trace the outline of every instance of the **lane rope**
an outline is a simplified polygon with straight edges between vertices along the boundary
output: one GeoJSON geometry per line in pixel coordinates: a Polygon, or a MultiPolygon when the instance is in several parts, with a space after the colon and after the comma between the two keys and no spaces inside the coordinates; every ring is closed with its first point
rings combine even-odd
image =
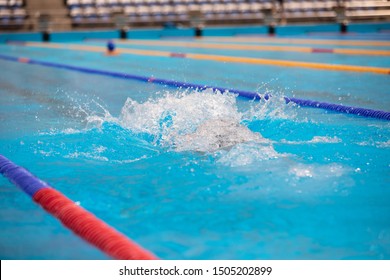
{"type": "MultiPolygon", "coordinates": [[[[63,64],[43,61],[20,57],[9,56],[0,54],[0,59],[17,62],[44,66],[75,71],[84,73],[108,76],[117,78],[134,80],[143,82],[160,84],[176,88],[196,89],[199,90],[212,89],[217,90],[223,93],[228,92],[239,95],[239,96],[251,99],[261,99],[259,93],[255,92],[236,89],[232,89],[216,86],[209,86],[164,79],[136,75],[118,72],[107,71],[63,64]]],[[[284,97],[287,102],[292,102],[304,107],[319,108],[341,113],[386,120],[390,120],[390,112],[383,111],[351,106],[342,105],[303,99],[284,97]]],[[[267,95],[263,96],[267,99],[267,95]]]]}
{"type": "Polygon", "coordinates": [[[156,46],[160,47],[162,46],[179,47],[192,48],[213,49],[236,50],[263,51],[290,52],[319,53],[328,53],[350,55],[384,56],[390,56],[390,50],[378,50],[356,49],[321,48],[289,46],[261,45],[255,45],[233,44],[210,43],[202,42],[181,41],[175,40],[176,41],[160,40],[140,40],[130,39],[126,40],[120,39],[114,41],[125,45],[137,45],[156,46]]]}
{"type": "Polygon", "coordinates": [[[44,209],[59,220],[66,227],[83,239],[114,259],[123,260],[154,260],[158,258],[134,242],[83,208],[79,206],[74,202],[58,191],[52,188],[45,182],[36,177],[24,168],[17,165],[5,157],[0,154],[0,173],[27,194],[44,209]]]}
{"type": "MultiPolygon", "coordinates": [[[[181,53],[179,57],[176,53],[167,51],[151,50],[128,48],[119,48],[118,53],[147,56],[168,57],[177,57],[190,59],[233,63],[279,66],[288,67],[295,67],[333,71],[337,71],[360,72],[389,75],[390,73],[390,68],[375,67],[369,66],[348,65],[338,64],[332,64],[311,62],[287,60],[270,59],[251,57],[241,57],[220,55],[193,53],[181,53]]],[[[95,52],[105,52],[106,48],[104,47],[98,46],[70,44],[48,43],[27,42],[24,46],[57,49],[62,49],[95,52]]]]}
{"type": "Polygon", "coordinates": [[[390,47],[390,42],[383,40],[378,41],[366,40],[344,40],[322,39],[315,39],[293,38],[285,38],[253,37],[218,37],[209,36],[205,37],[197,38],[195,39],[201,41],[236,42],[245,42],[249,43],[256,42],[269,43],[292,44],[303,44],[326,45],[331,45],[354,46],[367,46],[386,47],[390,47]]]}

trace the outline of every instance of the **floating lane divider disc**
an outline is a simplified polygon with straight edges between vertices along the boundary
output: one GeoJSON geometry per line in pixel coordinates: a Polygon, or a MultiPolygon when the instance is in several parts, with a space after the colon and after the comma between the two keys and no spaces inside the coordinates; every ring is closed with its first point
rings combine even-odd
{"type": "Polygon", "coordinates": [[[62,222],[68,228],[83,239],[98,248],[112,258],[122,260],[154,260],[158,258],[108,225],[92,214],[76,204],[68,198],[58,191],[52,188],[46,183],[37,178],[25,169],[15,164],[5,157],[0,154],[0,173],[7,177],[10,181],[32,197],[34,201],[44,208],[48,212],[62,222]]]}
{"type": "MultiPolygon", "coordinates": [[[[261,99],[260,94],[256,92],[237,89],[232,89],[216,86],[210,86],[171,80],[136,75],[132,74],[95,69],[58,63],[49,62],[38,60],[21,57],[21,58],[0,54],[0,59],[22,63],[39,65],[43,66],[63,69],[85,73],[112,77],[139,81],[143,82],[160,84],[176,88],[181,88],[202,90],[209,89],[217,90],[223,93],[228,92],[239,95],[239,96],[250,99],[261,99]]],[[[351,114],[360,116],[385,120],[390,120],[390,112],[342,105],[296,98],[284,97],[286,102],[293,102],[300,106],[304,107],[319,108],[346,114],[351,114]]],[[[269,95],[264,95],[264,99],[268,99],[269,95]]]]}

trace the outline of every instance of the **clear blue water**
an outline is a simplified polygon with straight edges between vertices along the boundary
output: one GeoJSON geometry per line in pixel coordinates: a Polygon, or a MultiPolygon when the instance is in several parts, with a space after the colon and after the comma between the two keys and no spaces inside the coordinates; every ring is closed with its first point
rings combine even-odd
{"type": "MultiPolygon", "coordinates": [[[[91,212],[163,259],[390,259],[390,122],[340,114],[318,109],[300,108],[282,101],[282,95],[390,111],[390,76],[365,73],[340,72],[258,65],[234,64],[184,59],[123,55],[111,57],[98,53],[4,45],[0,45],[0,53],[86,67],[203,84],[272,93],[270,101],[255,102],[229,95],[194,92],[151,84],[0,60],[3,71],[0,78],[0,153],[44,180],[91,212]],[[215,148],[227,142],[229,147],[215,148]],[[241,143],[243,138],[251,141],[241,143]]],[[[5,259],[106,259],[105,255],[76,237],[4,178],[0,177],[1,204],[0,217],[0,258],[5,259]]],[[[286,59],[388,67],[390,63],[389,57],[347,57],[329,54],[282,53],[286,59]]],[[[210,50],[214,54],[275,58],[279,53],[261,52],[251,53],[210,50]]],[[[169,48],[170,51],[185,51],[179,48],[169,48]]],[[[198,48],[185,52],[200,52],[198,48]]]]}

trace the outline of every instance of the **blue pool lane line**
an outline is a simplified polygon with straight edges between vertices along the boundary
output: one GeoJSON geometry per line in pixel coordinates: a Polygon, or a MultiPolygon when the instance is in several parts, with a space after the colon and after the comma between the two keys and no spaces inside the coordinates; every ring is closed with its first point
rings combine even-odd
{"type": "MultiPolygon", "coordinates": [[[[125,73],[101,70],[64,64],[31,59],[23,57],[17,57],[0,54],[0,59],[10,61],[30,64],[69,70],[85,73],[99,75],[108,76],[117,78],[134,80],[165,85],[176,88],[182,88],[204,90],[209,88],[222,92],[229,92],[250,99],[261,99],[259,93],[235,89],[231,89],[222,87],[202,85],[171,80],[136,75],[125,73]]],[[[317,101],[286,97],[284,97],[287,103],[292,102],[303,107],[319,108],[346,114],[351,114],[360,116],[386,120],[390,120],[390,112],[357,107],[348,106],[317,101]]],[[[266,100],[268,97],[266,94],[265,96],[266,100]]]]}

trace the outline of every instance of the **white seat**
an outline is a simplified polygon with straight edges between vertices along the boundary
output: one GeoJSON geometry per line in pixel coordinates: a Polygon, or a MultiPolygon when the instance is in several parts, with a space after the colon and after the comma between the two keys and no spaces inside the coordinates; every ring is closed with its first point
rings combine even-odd
{"type": "Polygon", "coordinates": [[[15,6],[17,2],[17,0],[8,0],[8,2],[7,6],[15,6]]]}
{"type": "Polygon", "coordinates": [[[95,3],[95,1],[93,0],[79,0],[80,4],[83,5],[91,5],[95,3]]]}
{"type": "Polygon", "coordinates": [[[152,14],[157,15],[162,14],[162,10],[160,5],[152,5],[150,8],[151,15],[152,14]]]}
{"type": "Polygon", "coordinates": [[[106,5],[107,1],[108,0],[95,0],[95,5],[98,6],[102,6],[106,5]]]}
{"type": "Polygon", "coordinates": [[[13,17],[16,18],[25,18],[27,14],[25,9],[21,8],[16,8],[18,9],[14,9],[13,12],[13,17]]]}
{"type": "Polygon", "coordinates": [[[7,9],[0,9],[0,19],[3,20],[9,20],[11,17],[11,10],[7,9]]]}
{"type": "Polygon", "coordinates": [[[102,17],[105,16],[109,16],[111,11],[109,8],[105,7],[97,7],[96,9],[96,13],[97,15],[102,17]]]}
{"type": "Polygon", "coordinates": [[[233,3],[229,3],[225,5],[227,13],[228,12],[236,11],[237,9],[237,5],[233,3]]]}
{"type": "Polygon", "coordinates": [[[238,10],[243,13],[245,13],[249,11],[251,11],[251,7],[250,4],[244,3],[242,3],[238,5],[238,10]]]}
{"type": "Polygon", "coordinates": [[[250,8],[253,12],[257,12],[262,10],[262,4],[254,2],[253,1],[250,5],[251,8],[250,8]]]}
{"type": "Polygon", "coordinates": [[[202,4],[200,7],[200,9],[204,14],[209,13],[213,10],[213,5],[209,4],[202,4]]]}
{"type": "Polygon", "coordinates": [[[158,4],[159,2],[161,6],[162,5],[169,4],[170,0],[157,0],[158,4]]]}
{"type": "Polygon", "coordinates": [[[170,14],[174,12],[173,6],[167,5],[163,5],[162,7],[161,5],[162,12],[165,16],[166,15],[170,14]]]}
{"type": "Polygon", "coordinates": [[[15,6],[22,7],[24,3],[23,4],[23,0],[17,0],[14,2],[16,2],[15,6]]]}
{"type": "Polygon", "coordinates": [[[94,7],[88,6],[84,9],[83,14],[86,17],[90,17],[98,15],[96,13],[96,8],[94,7]]]}
{"type": "Polygon", "coordinates": [[[124,6],[130,5],[132,2],[132,0],[119,0],[119,3],[123,5],[124,6]]]}
{"type": "Polygon", "coordinates": [[[187,6],[185,5],[176,5],[178,6],[174,6],[175,13],[178,15],[182,15],[187,16],[187,6]]]}
{"type": "Polygon", "coordinates": [[[73,17],[78,17],[82,16],[83,13],[81,8],[74,8],[70,10],[70,16],[73,17]]]}
{"type": "Polygon", "coordinates": [[[79,5],[79,0],[67,0],[66,4],[69,6],[72,6],[79,5]]]}
{"type": "Polygon", "coordinates": [[[119,4],[118,0],[106,0],[106,3],[112,6],[118,5],[119,4]]]}
{"type": "Polygon", "coordinates": [[[141,16],[148,15],[149,13],[149,6],[141,5],[143,6],[137,6],[136,9],[136,13],[141,16]]]}
{"type": "Polygon", "coordinates": [[[126,6],[124,9],[124,13],[127,15],[134,15],[136,12],[136,10],[134,6],[126,6]]]}

